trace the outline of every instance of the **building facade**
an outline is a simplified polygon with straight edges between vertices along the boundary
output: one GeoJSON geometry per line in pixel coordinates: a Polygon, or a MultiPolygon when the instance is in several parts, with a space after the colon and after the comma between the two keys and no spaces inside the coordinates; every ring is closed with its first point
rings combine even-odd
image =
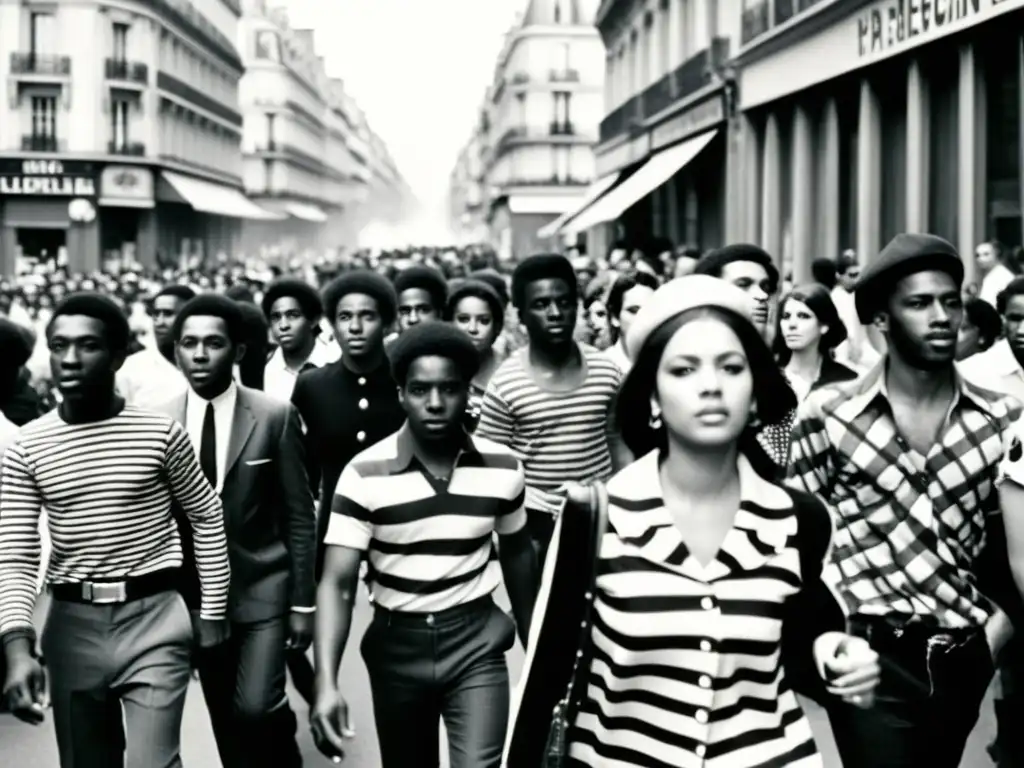
{"type": "Polygon", "coordinates": [[[893,235],[904,230],[938,233],[958,246],[972,280],[974,248],[984,239],[995,238],[1010,246],[1020,245],[1024,168],[1021,113],[1024,64],[1024,0],[877,0],[868,3],[851,0],[748,0],[743,11],[736,61],[740,92],[728,173],[735,206],[728,225],[733,238],[759,242],[802,281],[810,277],[810,261],[854,248],[863,262],[870,261],[893,235]]]}
{"type": "Polygon", "coordinates": [[[551,244],[538,230],[575,207],[595,175],[593,147],[603,111],[603,46],[591,19],[578,0],[531,0],[519,22],[510,30],[496,64],[493,82],[486,95],[481,118],[460,161],[466,168],[452,173],[452,183],[466,188],[451,191],[453,226],[476,228],[485,221],[488,238],[503,258],[526,255],[551,244]],[[465,200],[465,208],[453,209],[457,200],[465,200]]]}
{"type": "Polygon", "coordinates": [[[72,271],[87,271],[128,261],[152,268],[235,249],[243,219],[277,217],[249,201],[242,192],[241,136],[244,122],[239,110],[238,85],[244,68],[234,46],[241,11],[237,0],[134,0],[31,3],[18,0],[0,0],[0,78],[6,85],[6,98],[0,100],[0,273],[11,274],[19,259],[63,260],[72,271]]]}
{"type": "Polygon", "coordinates": [[[726,205],[725,164],[728,141],[726,126],[735,91],[730,69],[731,31],[739,23],[740,4],[715,0],[603,0],[595,20],[606,49],[605,107],[596,154],[596,179],[580,206],[553,226],[561,232],[584,234],[591,253],[603,253],[618,239],[642,247],[659,237],[704,249],[720,245],[725,237],[726,205]]]}

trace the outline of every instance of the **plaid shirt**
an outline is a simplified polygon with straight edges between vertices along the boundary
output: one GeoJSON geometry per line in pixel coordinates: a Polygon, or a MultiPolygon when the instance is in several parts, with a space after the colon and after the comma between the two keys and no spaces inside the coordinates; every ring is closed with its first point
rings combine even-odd
{"type": "Polygon", "coordinates": [[[896,428],[885,382],[884,361],[855,381],[815,392],[800,406],[793,434],[789,481],[792,486],[816,494],[831,508],[838,524],[833,559],[823,577],[845,599],[849,615],[914,615],[934,617],[945,628],[982,625],[995,609],[990,600],[980,593],[972,570],[985,541],[985,516],[999,509],[994,487],[1012,423],[1022,414],[1018,400],[982,389],[958,377],[956,396],[936,443],[924,458],[923,472],[896,428]]]}

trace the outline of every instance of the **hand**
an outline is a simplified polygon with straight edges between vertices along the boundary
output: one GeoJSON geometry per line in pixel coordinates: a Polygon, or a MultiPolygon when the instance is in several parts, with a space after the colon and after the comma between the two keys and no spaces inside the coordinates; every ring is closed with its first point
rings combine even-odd
{"type": "Polygon", "coordinates": [[[864,639],[838,632],[827,632],[816,639],[813,651],[819,673],[826,682],[828,692],[841,698],[848,703],[868,709],[873,703],[873,692],[880,680],[881,670],[878,656],[864,639]]]}
{"type": "Polygon", "coordinates": [[[192,617],[195,643],[198,648],[211,648],[222,644],[230,638],[230,623],[226,620],[209,620],[200,618],[198,612],[193,612],[192,617]]]}
{"type": "Polygon", "coordinates": [[[347,703],[336,689],[318,692],[310,711],[310,726],[315,745],[320,752],[335,763],[340,763],[345,755],[344,740],[354,738],[355,732],[351,722],[347,703]]]}
{"type": "Polygon", "coordinates": [[[286,643],[287,650],[304,651],[310,646],[313,636],[314,614],[302,612],[292,611],[289,617],[289,636],[286,643]]]}
{"type": "Polygon", "coordinates": [[[19,719],[34,725],[42,723],[45,718],[45,709],[48,705],[46,690],[46,678],[44,669],[38,660],[24,653],[13,660],[8,659],[8,668],[6,681],[3,688],[3,696],[11,712],[19,719]]]}

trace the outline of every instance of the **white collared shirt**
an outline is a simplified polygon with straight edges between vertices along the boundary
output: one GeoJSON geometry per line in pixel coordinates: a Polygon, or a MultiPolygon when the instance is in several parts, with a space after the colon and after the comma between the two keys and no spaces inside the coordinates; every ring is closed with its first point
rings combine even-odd
{"type": "MultiPolygon", "coordinates": [[[[268,395],[289,403],[300,371],[290,369],[285,362],[283,352],[279,346],[266,363],[264,374],[264,392],[268,395]]],[[[340,355],[340,349],[336,343],[322,340],[318,335],[311,352],[303,367],[309,365],[319,368],[339,360],[340,355]]]]}
{"type": "Polygon", "coordinates": [[[141,408],[152,409],[178,397],[189,390],[187,381],[182,373],[155,348],[145,348],[128,357],[116,375],[116,387],[127,403],[141,408]]]}
{"type": "Polygon", "coordinates": [[[208,401],[213,403],[216,440],[216,449],[217,485],[215,489],[219,495],[223,488],[227,454],[238,390],[237,386],[233,381],[226,390],[211,401],[204,400],[189,388],[186,397],[186,429],[198,458],[200,454],[202,437],[202,430],[208,401]]]}
{"type": "Polygon", "coordinates": [[[963,377],[977,386],[1014,397],[1024,403],[1024,371],[1014,355],[1008,341],[1004,338],[998,341],[986,351],[973,355],[957,364],[958,369],[963,377]]]}

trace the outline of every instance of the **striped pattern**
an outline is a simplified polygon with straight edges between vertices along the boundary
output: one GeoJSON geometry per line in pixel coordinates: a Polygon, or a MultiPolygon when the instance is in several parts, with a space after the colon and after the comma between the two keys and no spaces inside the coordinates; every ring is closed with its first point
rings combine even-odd
{"type": "Polygon", "coordinates": [[[197,568],[202,585],[202,617],[217,620],[225,616],[230,578],[221,502],[203,476],[184,430],[169,417],[127,406],[116,417],[96,423],[67,425],[55,410],[24,427],[4,455],[0,496],[0,633],[31,629],[41,548],[38,523],[43,505],[47,511],[53,550],[45,579],[51,584],[120,579],[182,566],[182,546],[171,510],[173,497],[188,515],[195,534],[197,568]]]}
{"type": "Polygon", "coordinates": [[[527,348],[514,354],[500,366],[492,378],[484,397],[482,411],[476,434],[510,448],[523,464],[527,483],[526,507],[532,510],[558,514],[564,502],[566,485],[607,479],[613,473],[608,438],[608,423],[613,402],[623,377],[622,372],[607,355],[591,347],[580,345],[586,366],[586,378],[579,388],[566,392],[550,392],[537,385],[526,368],[527,348]]]}
{"type": "Polygon", "coordinates": [[[413,455],[407,426],[357,455],[343,472],[337,486],[325,544],[367,551],[371,572],[371,591],[375,604],[391,610],[411,612],[437,612],[491,594],[500,582],[500,565],[493,555],[493,533],[511,534],[525,526],[524,477],[520,462],[505,448],[481,438],[471,438],[457,460],[449,482],[433,478],[413,455]]]}
{"type": "Polygon", "coordinates": [[[606,768],[645,766],[655,768],[751,768],[755,766],[822,766],[807,722],[780,662],[783,603],[802,588],[795,505],[788,492],[758,477],[744,458],[740,458],[741,507],[716,559],[704,566],[691,556],[661,496],[657,452],[653,452],[616,474],[609,483],[609,527],[602,544],[592,637],[594,648],[586,695],[569,734],[569,754],[585,765],[606,768]]]}

